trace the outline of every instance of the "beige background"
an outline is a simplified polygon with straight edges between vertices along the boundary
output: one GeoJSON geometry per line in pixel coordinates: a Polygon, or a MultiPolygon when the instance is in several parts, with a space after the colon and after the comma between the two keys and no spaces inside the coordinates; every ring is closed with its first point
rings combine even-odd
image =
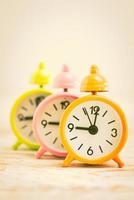
{"type": "Polygon", "coordinates": [[[30,198],[35,200],[40,199],[78,199],[112,199],[119,200],[134,199],[134,147],[133,149],[134,133],[133,122],[134,116],[133,112],[134,90],[134,11],[134,0],[0,0],[0,100],[0,196],[0,200],[18,199],[22,200],[30,198]],[[78,91],[80,80],[89,72],[89,66],[93,63],[98,65],[101,71],[107,78],[109,82],[110,91],[107,95],[120,105],[124,110],[127,116],[129,128],[129,138],[126,146],[121,153],[121,157],[126,164],[124,168],[120,169],[112,161],[102,166],[89,166],[78,163],[67,169],[61,167],[62,160],[48,156],[44,157],[40,160],[35,160],[34,151],[27,151],[24,147],[16,152],[11,149],[11,145],[16,140],[10,129],[9,118],[9,114],[12,106],[17,97],[25,91],[34,87],[29,85],[29,78],[40,60],[44,60],[52,74],[55,75],[63,63],[68,64],[77,77],[77,86],[76,91],[78,91]]]}
{"type": "MultiPolygon", "coordinates": [[[[128,107],[132,108],[131,104],[133,103],[134,97],[134,88],[133,90],[134,81],[133,77],[134,71],[134,28],[133,24],[134,20],[134,0],[48,0],[0,0],[0,67],[1,71],[0,86],[1,96],[0,100],[2,113],[0,114],[2,122],[7,127],[9,112],[14,101],[20,94],[32,86],[28,85],[31,74],[40,60],[44,60],[49,69],[53,75],[57,73],[63,63],[68,64],[76,75],[78,79],[78,83],[89,72],[89,66],[93,63],[98,65],[103,73],[109,81],[110,91],[109,95],[126,110],[126,113],[131,114],[128,107]]],[[[77,88],[79,91],[79,83],[77,88]]]]}

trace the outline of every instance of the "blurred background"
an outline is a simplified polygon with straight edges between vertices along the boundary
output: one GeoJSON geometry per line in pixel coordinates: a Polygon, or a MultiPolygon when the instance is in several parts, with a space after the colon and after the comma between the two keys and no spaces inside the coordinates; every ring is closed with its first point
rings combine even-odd
{"type": "MultiPolygon", "coordinates": [[[[0,0],[0,70],[1,74],[0,83],[0,111],[1,125],[2,129],[9,130],[9,114],[14,101],[25,91],[34,87],[29,85],[30,76],[36,68],[40,60],[44,60],[53,77],[60,69],[62,64],[68,64],[77,78],[78,84],[82,78],[89,73],[89,67],[91,64],[95,64],[99,66],[102,74],[106,77],[109,83],[109,89],[110,91],[108,95],[124,109],[129,121],[132,121],[134,116],[132,112],[134,97],[134,24],[134,0],[49,0],[0,0]]],[[[77,90],[79,90],[79,83],[77,86],[77,90]]],[[[131,122],[129,126],[131,128],[131,122]]]]}

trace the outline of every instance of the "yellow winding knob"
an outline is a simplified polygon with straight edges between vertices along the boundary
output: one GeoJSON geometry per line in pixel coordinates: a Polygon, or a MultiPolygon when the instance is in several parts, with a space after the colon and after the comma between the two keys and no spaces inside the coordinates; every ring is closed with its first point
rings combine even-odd
{"type": "Polygon", "coordinates": [[[37,69],[35,71],[32,76],[31,81],[32,84],[36,84],[40,86],[40,87],[44,87],[42,86],[45,85],[49,83],[50,79],[50,75],[47,69],[46,68],[45,64],[42,62],[40,62],[37,69]]]}
{"type": "Polygon", "coordinates": [[[83,79],[81,83],[81,88],[79,89],[83,92],[103,92],[107,91],[107,82],[105,78],[99,73],[99,70],[97,66],[96,65],[92,65],[90,69],[90,74],[83,79]]]}

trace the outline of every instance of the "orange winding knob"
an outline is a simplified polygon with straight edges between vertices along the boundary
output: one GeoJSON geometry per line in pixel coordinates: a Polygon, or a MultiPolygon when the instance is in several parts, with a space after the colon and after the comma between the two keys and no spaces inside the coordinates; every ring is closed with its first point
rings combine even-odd
{"type": "Polygon", "coordinates": [[[97,66],[95,65],[91,65],[90,72],[90,74],[83,79],[81,83],[81,88],[79,89],[83,92],[90,92],[94,93],[99,92],[104,92],[108,91],[107,86],[107,82],[105,78],[99,73],[99,70],[97,66]]]}

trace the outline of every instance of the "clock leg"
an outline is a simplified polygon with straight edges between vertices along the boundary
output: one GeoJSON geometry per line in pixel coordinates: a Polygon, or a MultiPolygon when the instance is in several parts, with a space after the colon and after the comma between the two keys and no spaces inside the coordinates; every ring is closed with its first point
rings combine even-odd
{"type": "Polygon", "coordinates": [[[22,143],[22,142],[18,140],[12,147],[14,150],[17,150],[18,148],[22,143]]]}
{"type": "Polygon", "coordinates": [[[122,168],[124,166],[124,162],[118,157],[120,156],[116,156],[113,160],[118,164],[119,168],[122,168]]]}
{"type": "Polygon", "coordinates": [[[68,154],[65,159],[63,163],[63,167],[68,167],[74,159],[72,156],[73,155],[68,154]]]}
{"type": "Polygon", "coordinates": [[[43,156],[43,154],[47,151],[43,148],[41,146],[37,152],[36,151],[35,157],[38,159],[42,158],[40,157],[43,156]]]}

